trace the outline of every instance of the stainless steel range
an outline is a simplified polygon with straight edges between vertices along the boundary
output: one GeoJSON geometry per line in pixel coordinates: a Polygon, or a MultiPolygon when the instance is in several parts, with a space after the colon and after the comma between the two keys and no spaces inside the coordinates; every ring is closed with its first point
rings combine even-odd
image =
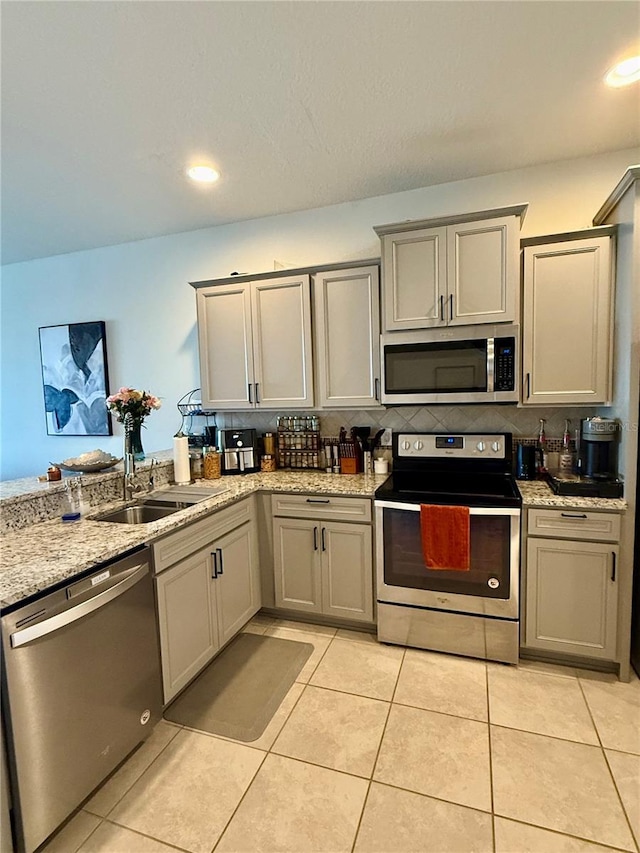
{"type": "Polygon", "coordinates": [[[511,471],[512,443],[510,434],[482,434],[400,433],[393,436],[393,474],[375,493],[378,636],[379,641],[517,664],[519,643],[519,569],[521,498],[511,471]],[[420,518],[421,504],[464,506],[469,507],[469,549],[470,563],[468,571],[429,569],[424,564],[420,518]]]}

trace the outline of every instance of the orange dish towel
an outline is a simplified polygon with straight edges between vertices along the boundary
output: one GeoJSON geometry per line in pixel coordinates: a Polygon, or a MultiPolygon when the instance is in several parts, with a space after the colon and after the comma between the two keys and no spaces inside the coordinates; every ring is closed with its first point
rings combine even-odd
{"type": "Polygon", "coordinates": [[[420,505],[421,540],[425,567],[434,570],[447,570],[470,571],[470,533],[469,508],[464,506],[420,505]]]}

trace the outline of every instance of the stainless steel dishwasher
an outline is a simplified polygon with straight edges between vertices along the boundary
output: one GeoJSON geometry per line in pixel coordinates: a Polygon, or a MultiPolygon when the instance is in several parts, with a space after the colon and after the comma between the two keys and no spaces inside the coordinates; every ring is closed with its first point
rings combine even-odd
{"type": "Polygon", "coordinates": [[[20,853],[32,853],[151,731],[162,712],[161,672],[149,551],[146,547],[125,558],[100,567],[97,571],[1,617],[3,665],[2,690],[12,791],[15,842],[20,853]]]}

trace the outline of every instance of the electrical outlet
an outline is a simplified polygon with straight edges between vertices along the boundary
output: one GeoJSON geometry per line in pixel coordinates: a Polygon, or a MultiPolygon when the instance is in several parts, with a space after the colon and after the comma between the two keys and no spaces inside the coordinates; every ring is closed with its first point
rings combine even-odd
{"type": "Polygon", "coordinates": [[[392,429],[385,429],[381,437],[380,445],[388,447],[392,445],[392,429]]]}

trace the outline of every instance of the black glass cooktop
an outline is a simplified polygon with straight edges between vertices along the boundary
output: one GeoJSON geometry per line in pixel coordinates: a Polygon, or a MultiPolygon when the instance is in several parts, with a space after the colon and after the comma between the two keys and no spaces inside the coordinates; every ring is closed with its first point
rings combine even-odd
{"type": "Polygon", "coordinates": [[[438,472],[412,472],[402,471],[393,473],[388,479],[375,493],[376,500],[383,500],[414,503],[428,503],[473,506],[521,506],[522,500],[514,479],[511,475],[503,474],[438,472]]]}

